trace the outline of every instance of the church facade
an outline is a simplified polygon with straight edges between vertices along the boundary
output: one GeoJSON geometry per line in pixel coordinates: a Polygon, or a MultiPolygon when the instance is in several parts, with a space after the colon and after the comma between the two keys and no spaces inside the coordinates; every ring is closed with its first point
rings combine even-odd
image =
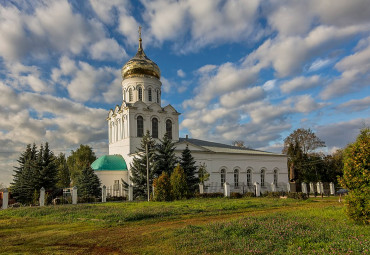
{"type": "MultiPolygon", "coordinates": [[[[161,91],[160,70],[158,66],[145,55],[142,45],[142,40],[140,35],[138,51],[135,56],[122,67],[122,104],[110,110],[107,117],[109,140],[109,155],[122,155],[127,165],[127,169],[122,170],[123,181],[129,180],[130,172],[130,165],[143,136],[148,129],[153,138],[158,141],[167,133],[170,139],[176,142],[176,155],[180,156],[182,151],[188,146],[197,164],[205,164],[210,175],[209,179],[205,184],[205,192],[222,192],[225,182],[229,183],[232,192],[254,192],[253,184],[257,182],[261,187],[261,192],[287,189],[288,180],[287,157],[284,155],[249,149],[196,139],[187,138],[179,138],[179,112],[170,105],[162,107],[161,102],[161,91]]],[[[113,172],[110,179],[108,172],[103,169],[95,169],[98,176],[105,176],[101,180],[104,186],[117,185],[120,181],[117,176],[117,172],[113,172]]]]}

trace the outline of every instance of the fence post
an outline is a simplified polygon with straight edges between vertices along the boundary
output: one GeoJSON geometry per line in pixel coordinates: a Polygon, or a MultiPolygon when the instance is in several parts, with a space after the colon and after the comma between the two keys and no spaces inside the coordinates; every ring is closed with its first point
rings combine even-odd
{"type": "Polygon", "coordinates": [[[290,191],[290,183],[288,181],[287,186],[287,193],[291,192],[290,191]]]}
{"type": "Polygon", "coordinates": [[[77,192],[77,188],[78,187],[74,186],[72,192],[72,204],[77,204],[77,200],[78,198],[77,195],[78,197],[77,192]]]}
{"type": "Polygon", "coordinates": [[[303,182],[301,183],[302,193],[308,194],[307,189],[307,183],[303,182]]]}
{"type": "Polygon", "coordinates": [[[272,182],[271,185],[271,190],[272,192],[276,192],[276,186],[274,182],[272,182]]]}
{"type": "Polygon", "coordinates": [[[45,189],[43,186],[40,190],[39,203],[40,207],[43,207],[45,204],[45,189]]]}
{"type": "Polygon", "coordinates": [[[260,196],[260,184],[257,182],[254,183],[255,189],[255,196],[258,197],[260,196]]]}
{"type": "Polygon", "coordinates": [[[224,196],[226,197],[230,197],[230,187],[229,183],[225,182],[224,185],[224,196]]]}
{"type": "Polygon", "coordinates": [[[128,190],[129,195],[128,193],[128,199],[129,201],[133,201],[133,187],[130,183],[128,190]]]}
{"type": "Polygon", "coordinates": [[[334,183],[332,182],[330,182],[330,195],[335,195],[335,190],[334,183]]]}
{"type": "Polygon", "coordinates": [[[107,186],[103,185],[102,190],[102,201],[103,203],[106,202],[106,187],[107,186]]]}
{"type": "Polygon", "coordinates": [[[7,209],[8,207],[8,195],[9,197],[8,193],[8,189],[6,187],[3,191],[3,200],[2,209],[7,209]]]}
{"type": "Polygon", "coordinates": [[[204,193],[204,187],[203,183],[200,183],[199,186],[199,193],[202,194],[204,193]]]}
{"type": "Polygon", "coordinates": [[[310,194],[314,194],[315,193],[314,184],[315,183],[311,182],[309,183],[310,193],[310,194]]]}

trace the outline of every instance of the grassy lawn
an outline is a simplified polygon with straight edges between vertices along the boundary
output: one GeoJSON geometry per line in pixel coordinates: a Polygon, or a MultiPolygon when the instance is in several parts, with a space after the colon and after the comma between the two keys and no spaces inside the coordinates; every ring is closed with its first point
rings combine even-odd
{"type": "Polygon", "coordinates": [[[285,199],[254,198],[232,199],[196,199],[173,202],[125,202],[98,204],[90,204],[19,208],[0,211],[0,254],[200,254],[365,254],[369,254],[370,240],[370,227],[356,225],[347,220],[343,212],[343,204],[337,203],[337,198],[311,199],[304,201],[285,199]]]}

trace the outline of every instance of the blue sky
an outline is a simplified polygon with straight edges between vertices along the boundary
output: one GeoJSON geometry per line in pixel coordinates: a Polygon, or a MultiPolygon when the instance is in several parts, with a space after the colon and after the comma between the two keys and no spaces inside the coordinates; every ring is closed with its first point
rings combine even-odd
{"type": "Polygon", "coordinates": [[[105,119],[109,109],[122,102],[120,69],[136,52],[138,44],[138,27],[142,26],[143,47],[146,53],[161,68],[162,94],[162,105],[171,104],[180,112],[180,135],[230,144],[233,140],[242,140],[252,148],[280,152],[284,138],[297,128],[311,128],[327,145],[324,151],[329,153],[353,141],[361,128],[370,125],[370,3],[365,0],[260,1],[256,0],[185,0],[181,1],[155,0],[132,1],[128,0],[52,1],[0,0],[0,182],[8,186],[17,159],[28,143],[40,143],[48,141],[55,153],[68,153],[82,144],[89,144],[99,156],[107,153],[107,131],[105,119]]]}

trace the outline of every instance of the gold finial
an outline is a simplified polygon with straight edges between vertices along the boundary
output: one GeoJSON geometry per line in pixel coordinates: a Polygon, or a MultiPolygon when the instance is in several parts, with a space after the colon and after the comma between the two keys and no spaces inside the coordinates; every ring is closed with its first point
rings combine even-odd
{"type": "Polygon", "coordinates": [[[142,50],[142,44],[141,31],[142,27],[140,25],[138,30],[139,34],[139,50],[143,51],[142,50]]]}

